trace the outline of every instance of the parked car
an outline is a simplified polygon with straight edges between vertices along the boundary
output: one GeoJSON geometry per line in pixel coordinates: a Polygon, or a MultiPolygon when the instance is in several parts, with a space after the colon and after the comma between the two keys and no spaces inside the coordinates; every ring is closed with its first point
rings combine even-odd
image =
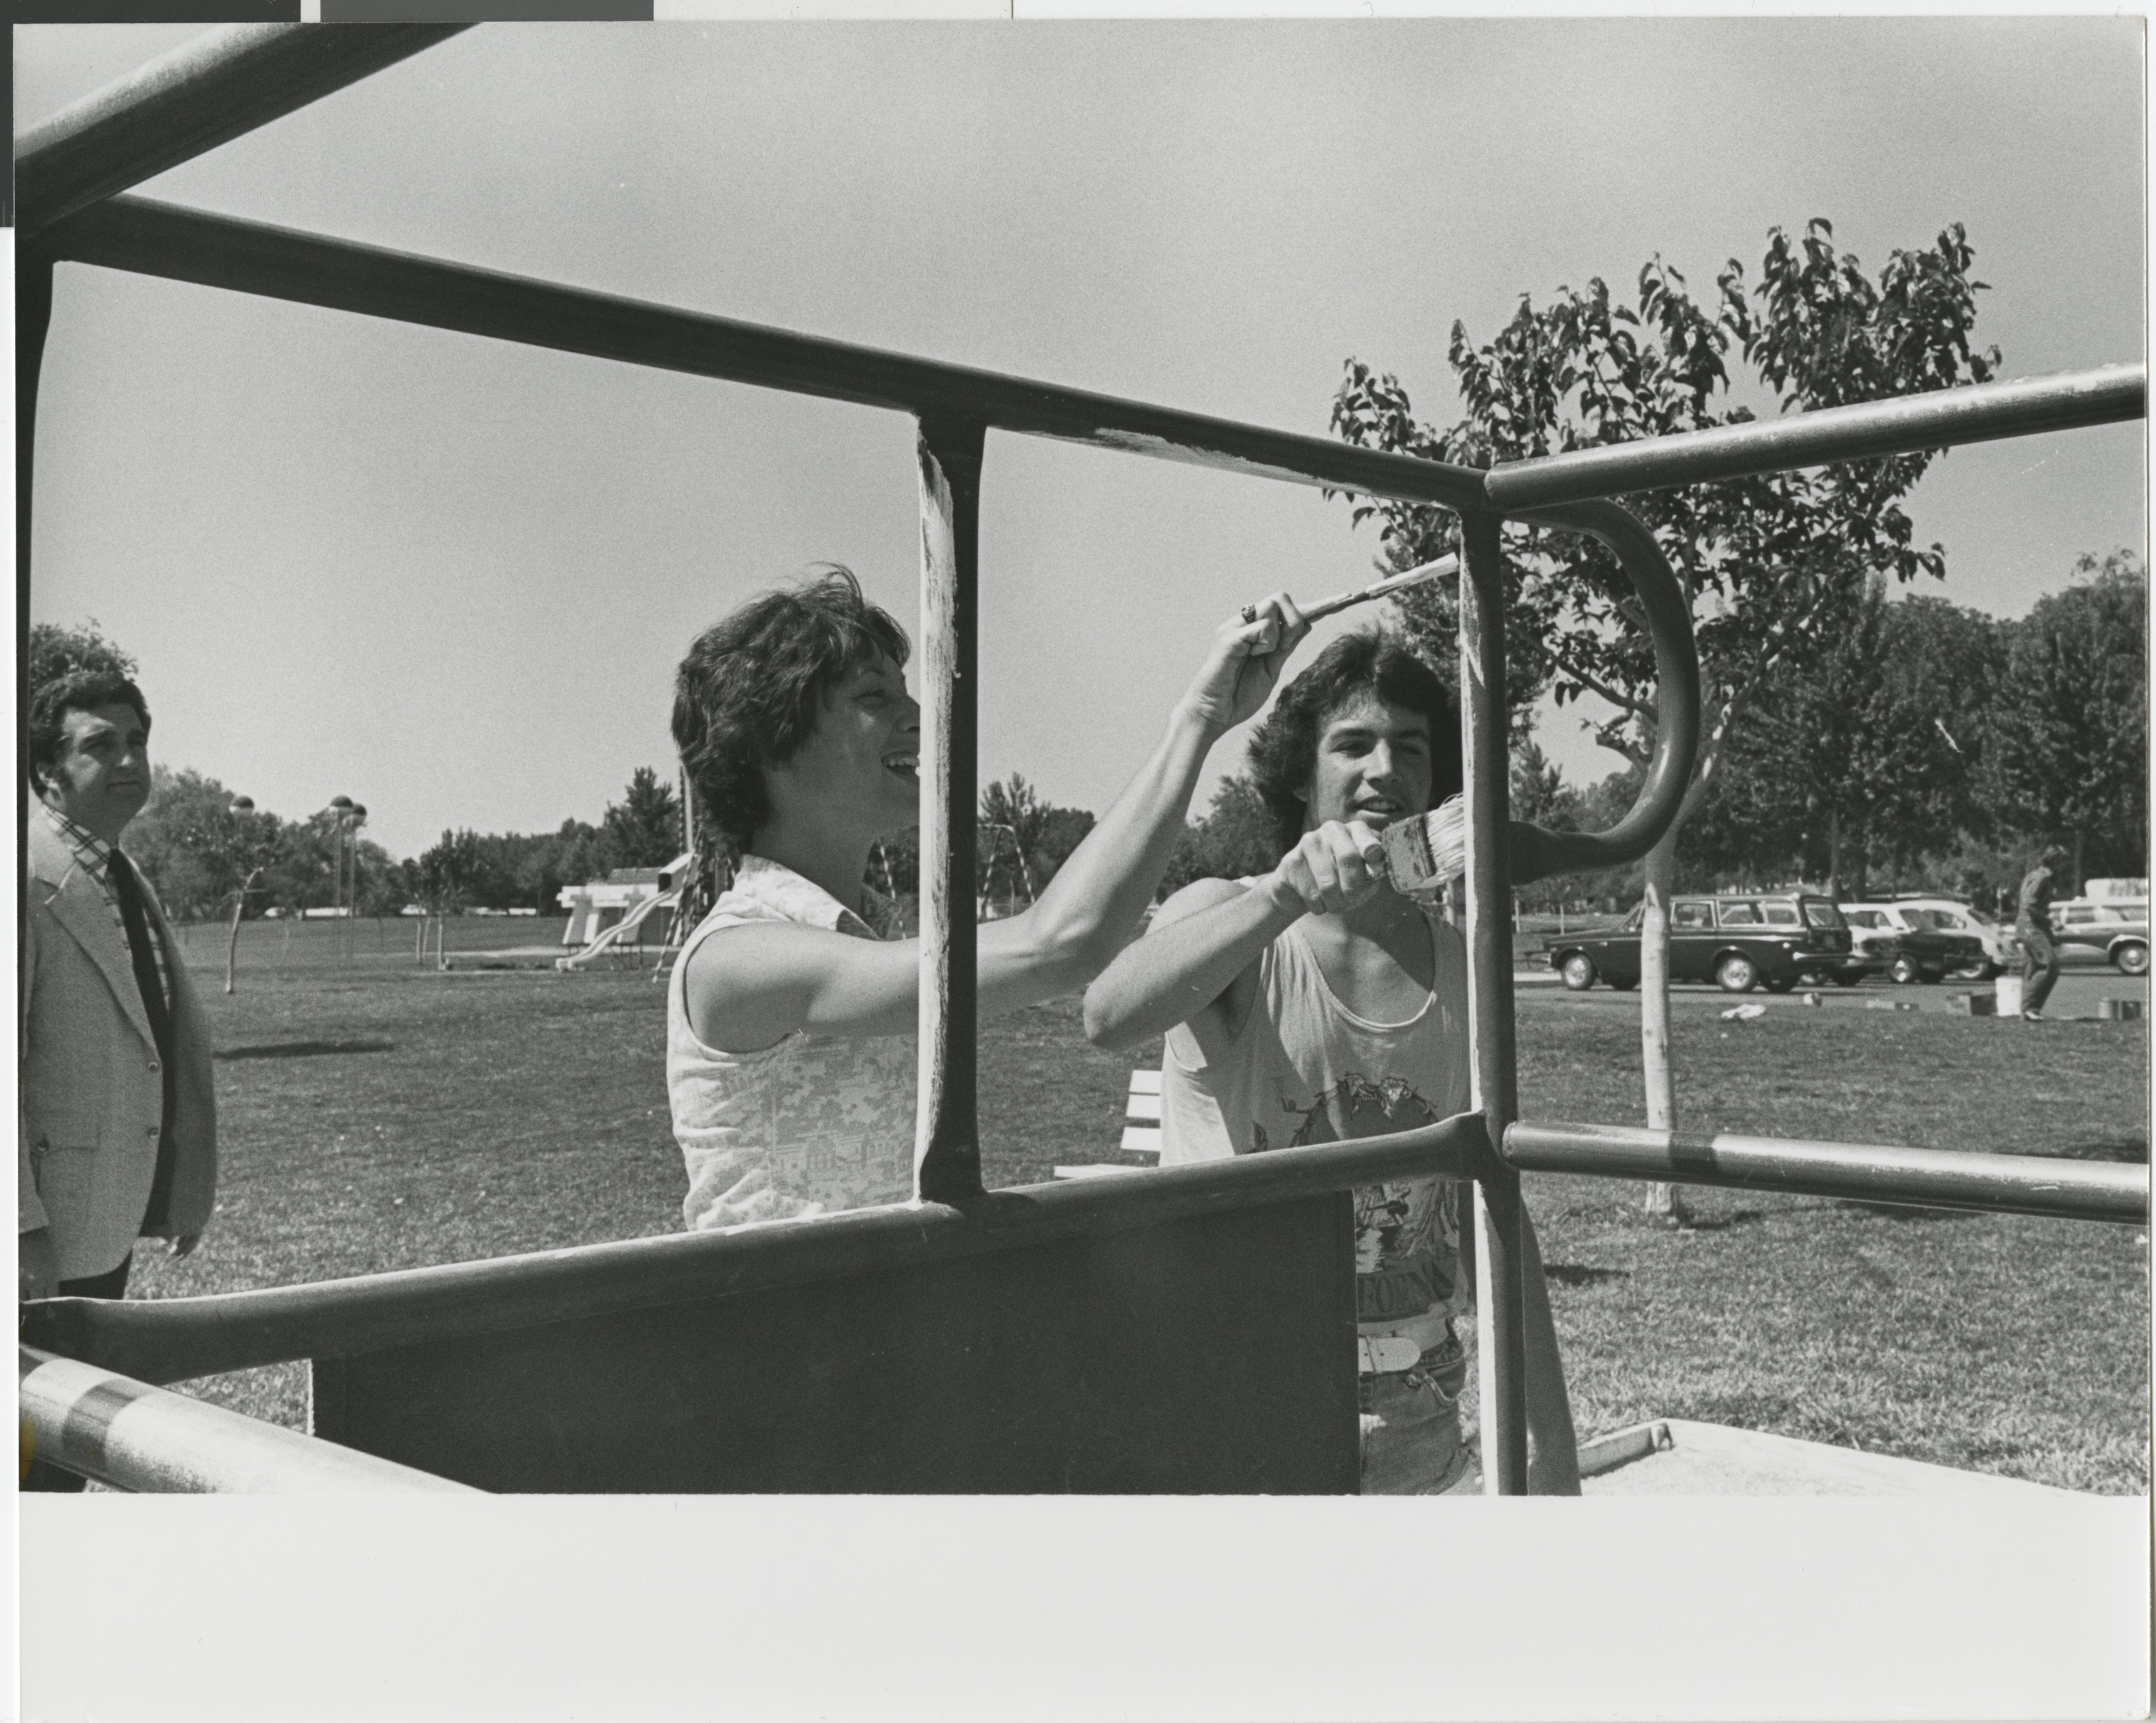
{"type": "Polygon", "coordinates": [[[1984,941],[1975,932],[1951,931],[1944,922],[1944,912],[1907,900],[1840,905],[1855,946],[1883,961],[1888,977],[1898,983],[1938,982],[1949,974],[1963,978],[1983,979],[1994,972],[1984,941]]]}
{"type": "MultiPolygon", "coordinates": [[[[1851,985],[1872,966],[1851,952],[1850,933],[1837,907],[1827,898],[1795,892],[1676,897],[1671,903],[1670,972],[1672,982],[1715,982],[1728,992],[1743,992],[1762,985],[1771,992],[1787,992],[1802,978],[1832,978],[1851,985]]],[[[1548,959],[1572,991],[1584,991],[1600,980],[1619,991],[1637,987],[1640,978],[1640,929],[1645,910],[1641,905],[1616,930],[1574,934],[1548,941],[1548,959]]]]}
{"type": "Polygon", "coordinates": [[[2147,974],[2149,967],[2148,916],[2147,900],[2111,899],[2075,899],[2056,901],[2052,907],[2053,927],[2062,963],[2076,960],[2108,961],[2123,974],[2137,977],[2147,974]]]}
{"type": "Polygon", "coordinates": [[[1925,896],[1898,896],[1892,900],[1900,907],[1929,910],[1938,926],[1947,931],[1972,936],[1982,941],[1985,961],[1980,969],[1972,967],[1948,971],[1950,978],[1986,981],[2014,967],[2019,961],[2019,948],[2010,923],[2004,924],[1964,901],[1948,898],[1925,896]]]}

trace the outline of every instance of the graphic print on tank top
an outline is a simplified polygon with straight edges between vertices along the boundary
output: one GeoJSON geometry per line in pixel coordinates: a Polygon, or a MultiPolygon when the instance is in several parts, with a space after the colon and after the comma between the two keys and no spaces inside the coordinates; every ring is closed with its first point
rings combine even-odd
{"type": "MultiPolygon", "coordinates": [[[[1464,1309],[1468,1300],[1460,1268],[1460,1185],[1450,1179],[1399,1180],[1356,1189],[1353,1194],[1358,1320],[1383,1320],[1435,1309],[1464,1309]]],[[[1411,1130],[1439,1122],[1439,1115],[1404,1079],[1394,1076],[1373,1080],[1351,1071],[1304,1107],[1281,1096],[1280,1110],[1301,1120],[1281,1146],[1298,1147],[1411,1130]]],[[[1254,1152],[1273,1147],[1262,1125],[1253,1126],[1254,1152]]]]}

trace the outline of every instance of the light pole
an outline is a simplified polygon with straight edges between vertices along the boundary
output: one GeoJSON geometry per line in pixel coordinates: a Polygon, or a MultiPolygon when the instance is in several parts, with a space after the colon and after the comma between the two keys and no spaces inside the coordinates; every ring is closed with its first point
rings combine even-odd
{"type": "MultiPolygon", "coordinates": [[[[367,808],[341,794],[332,798],[325,811],[331,821],[333,875],[333,908],[343,913],[334,918],[342,924],[347,924],[356,910],[357,874],[356,831],[367,818],[367,808]],[[346,851],[350,851],[352,872],[352,900],[348,903],[345,889],[346,851]]],[[[345,956],[352,956],[352,939],[349,926],[344,925],[340,936],[345,956]]]]}

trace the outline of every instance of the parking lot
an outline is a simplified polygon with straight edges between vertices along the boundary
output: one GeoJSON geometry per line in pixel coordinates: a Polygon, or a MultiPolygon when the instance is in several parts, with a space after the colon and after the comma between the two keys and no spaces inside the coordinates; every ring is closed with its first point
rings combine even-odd
{"type": "MultiPolygon", "coordinates": [[[[1799,1009],[1862,1010],[1897,1008],[1946,1013],[1963,1011],[1962,1001],[1969,993],[1991,993],[1991,984],[1951,982],[1897,985],[1876,976],[1853,987],[1801,988],[1781,996],[1759,989],[1735,996],[1711,983],[1677,983],[1671,990],[1673,1000],[1727,1008],[1754,1003],[1774,1010],[1799,1009]]],[[[2103,963],[2068,964],[2045,1008],[2047,1019],[2097,1019],[2103,998],[2139,1000],[2146,1014],[2150,992],[2148,977],[2127,977],[2103,963]]],[[[1589,1006],[1637,1009],[1638,988],[1620,992],[1600,982],[1584,992],[1568,992],[1556,972],[1522,961],[1516,968],[1516,987],[1589,1006]]]]}

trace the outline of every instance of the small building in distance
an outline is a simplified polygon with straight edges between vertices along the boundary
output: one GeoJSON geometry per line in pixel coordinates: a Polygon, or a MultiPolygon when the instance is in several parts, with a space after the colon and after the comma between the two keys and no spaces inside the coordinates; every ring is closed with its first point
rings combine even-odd
{"type": "MultiPolygon", "coordinates": [[[[607,878],[562,889],[558,902],[570,912],[562,942],[565,946],[585,946],[634,911],[639,905],[673,890],[679,871],[685,869],[690,859],[685,854],[664,868],[617,868],[607,878]]],[[[671,916],[654,911],[635,931],[634,943],[654,946],[665,943],[671,916]]]]}

